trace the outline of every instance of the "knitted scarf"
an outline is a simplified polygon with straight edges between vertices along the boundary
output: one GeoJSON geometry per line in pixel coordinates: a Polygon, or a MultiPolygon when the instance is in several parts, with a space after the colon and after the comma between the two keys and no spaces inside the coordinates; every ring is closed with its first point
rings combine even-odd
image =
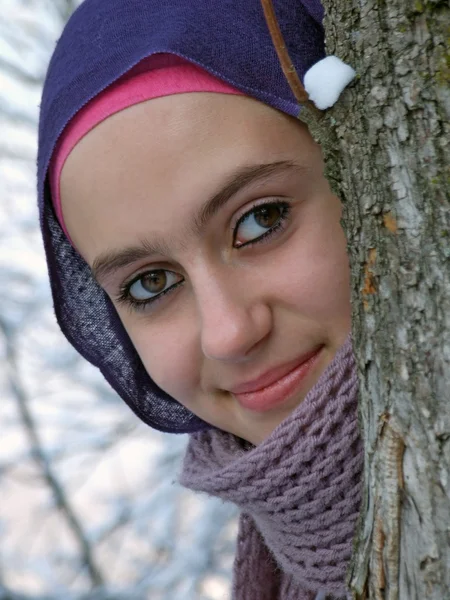
{"type": "Polygon", "coordinates": [[[331,594],[335,597],[346,597],[345,576],[351,554],[354,529],[359,513],[363,452],[357,421],[357,398],[358,386],[350,336],[302,403],[259,445],[255,447],[230,434],[215,429],[191,434],[180,479],[182,486],[233,502],[241,509],[236,555],[234,565],[233,600],[307,600],[331,594]]]}

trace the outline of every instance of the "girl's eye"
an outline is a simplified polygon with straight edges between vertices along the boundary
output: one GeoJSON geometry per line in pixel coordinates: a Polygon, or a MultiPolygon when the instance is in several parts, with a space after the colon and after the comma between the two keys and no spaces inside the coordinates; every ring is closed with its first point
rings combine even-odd
{"type": "Polygon", "coordinates": [[[141,274],[130,283],[124,284],[120,291],[120,295],[115,300],[120,303],[130,304],[136,308],[143,308],[147,305],[160,299],[167,293],[172,291],[184,281],[182,277],[176,273],[163,269],[157,269],[141,274]]]}
{"type": "MultiPolygon", "coordinates": [[[[235,248],[240,248],[261,242],[282,229],[290,214],[291,206],[287,201],[273,201],[263,204],[257,205],[240,217],[234,229],[233,236],[233,244],[235,248]]],[[[165,295],[170,293],[184,283],[184,279],[177,273],[164,269],[155,269],[141,274],[134,278],[131,282],[125,283],[121,286],[119,294],[115,299],[119,304],[123,304],[137,310],[143,310],[149,305],[162,300],[165,295]]]]}
{"type": "Polygon", "coordinates": [[[234,230],[233,239],[233,243],[234,247],[239,248],[259,241],[274,233],[282,227],[289,214],[291,206],[286,202],[279,201],[258,205],[254,207],[240,218],[234,230]]]}

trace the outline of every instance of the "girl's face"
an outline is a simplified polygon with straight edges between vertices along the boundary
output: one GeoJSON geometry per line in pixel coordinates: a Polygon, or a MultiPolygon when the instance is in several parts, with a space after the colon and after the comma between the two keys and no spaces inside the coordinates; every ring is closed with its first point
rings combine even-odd
{"type": "Polygon", "coordinates": [[[341,206],[324,179],[321,152],[303,124],[248,97],[208,93],[187,93],[148,101],[124,110],[100,124],[78,143],[66,162],[61,179],[61,196],[65,222],[72,240],[113,303],[150,376],[165,391],[205,421],[258,445],[300,404],[350,332],[350,288],[345,236],[340,225],[341,206]]]}

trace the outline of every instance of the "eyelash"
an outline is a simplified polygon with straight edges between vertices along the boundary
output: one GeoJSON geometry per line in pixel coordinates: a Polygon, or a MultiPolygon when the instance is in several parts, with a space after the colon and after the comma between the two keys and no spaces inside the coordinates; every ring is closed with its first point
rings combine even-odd
{"type": "MultiPolygon", "coordinates": [[[[233,242],[234,242],[237,230],[242,223],[259,209],[266,207],[277,207],[281,209],[280,217],[273,226],[260,236],[250,241],[240,245],[237,250],[244,248],[250,248],[260,243],[268,242],[270,238],[284,228],[291,212],[291,205],[286,201],[272,201],[254,205],[250,210],[240,217],[233,229],[233,242]]],[[[122,304],[128,307],[133,311],[143,311],[151,304],[153,308],[167,294],[172,292],[179,287],[184,284],[184,280],[173,285],[152,298],[145,300],[136,300],[130,293],[131,286],[135,283],[149,271],[146,271],[133,278],[131,281],[125,283],[120,287],[118,296],[114,299],[118,304],[122,304]]],[[[160,269],[153,269],[156,271],[160,269]]]]}
{"type": "Polygon", "coordinates": [[[267,207],[276,207],[281,209],[281,213],[275,225],[274,225],[264,233],[256,238],[237,247],[235,249],[249,248],[264,241],[265,241],[285,226],[287,220],[290,214],[291,208],[290,204],[286,201],[272,201],[270,202],[266,202],[254,205],[251,209],[242,215],[238,220],[233,229],[233,241],[235,241],[236,233],[240,225],[248,219],[253,214],[262,208],[267,207]]]}

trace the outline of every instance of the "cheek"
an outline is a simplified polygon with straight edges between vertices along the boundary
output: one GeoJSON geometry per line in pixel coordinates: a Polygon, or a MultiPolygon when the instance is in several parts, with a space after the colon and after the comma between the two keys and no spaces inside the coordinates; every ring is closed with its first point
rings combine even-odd
{"type": "Polygon", "coordinates": [[[328,323],[341,320],[347,321],[351,313],[350,298],[350,274],[345,235],[339,221],[340,212],[332,205],[327,212],[322,212],[316,215],[305,215],[305,227],[300,227],[285,262],[284,289],[289,300],[294,303],[305,316],[328,323]]]}
{"type": "Polygon", "coordinates": [[[144,319],[139,328],[134,324],[126,328],[135,347],[147,371],[155,383],[167,393],[182,403],[192,397],[200,379],[200,359],[193,329],[188,325],[193,323],[193,319],[181,311],[175,316],[160,323],[147,323],[144,319]]]}

